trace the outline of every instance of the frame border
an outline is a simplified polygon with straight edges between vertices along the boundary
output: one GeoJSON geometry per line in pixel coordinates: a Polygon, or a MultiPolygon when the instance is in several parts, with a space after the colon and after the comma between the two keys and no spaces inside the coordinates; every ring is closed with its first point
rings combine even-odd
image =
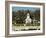
{"type": "Polygon", "coordinates": [[[34,36],[41,35],[45,35],[45,3],[40,3],[30,2],[26,2],[14,1],[5,1],[5,37],[15,37],[26,36],[34,36]],[[43,7],[43,33],[32,33],[28,34],[30,33],[26,34],[11,34],[10,36],[9,31],[9,4],[15,4],[16,3],[23,4],[34,5],[42,5],[43,7]]]}

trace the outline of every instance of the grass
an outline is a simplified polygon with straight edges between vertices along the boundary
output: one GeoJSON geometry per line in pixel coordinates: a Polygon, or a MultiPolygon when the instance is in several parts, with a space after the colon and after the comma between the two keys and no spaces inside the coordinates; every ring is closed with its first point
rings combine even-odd
{"type": "MultiPolygon", "coordinates": [[[[36,23],[32,24],[30,23],[25,24],[27,26],[40,26],[40,23],[36,23]]],[[[14,26],[24,26],[24,24],[18,24],[12,23],[14,26]]]]}
{"type": "Polygon", "coordinates": [[[36,30],[40,29],[40,24],[38,23],[36,24],[24,24],[26,25],[22,24],[13,24],[13,30],[17,31],[21,31],[32,30],[36,30]]]}

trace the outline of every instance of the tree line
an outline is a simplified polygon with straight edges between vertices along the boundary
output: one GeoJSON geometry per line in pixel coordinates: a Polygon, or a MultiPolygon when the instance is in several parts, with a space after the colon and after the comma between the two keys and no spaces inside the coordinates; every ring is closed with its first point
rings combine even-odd
{"type": "Polygon", "coordinates": [[[39,21],[40,21],[40,10],[37,10],[33,12],[30,10],[20,10],[16,11],[12,11],[12,21],[15,21],[17,23],[25,23],[25,20],[27,16],[27,13],[31,14],[30,15],[30,17],[32,20],[35,19],[39,21]]]}

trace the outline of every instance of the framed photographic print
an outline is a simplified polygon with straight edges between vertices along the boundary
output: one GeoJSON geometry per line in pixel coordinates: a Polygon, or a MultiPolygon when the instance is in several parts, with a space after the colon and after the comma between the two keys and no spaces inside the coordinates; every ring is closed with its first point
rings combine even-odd
{"type": "Polygon", "coordinates": [[[6,3],[6,9],[5,7],[6,11],[5,9],[6,13],[5,14],[6,18],[6,22],[5,20],[6,24],[6,28],[5,26],[6,30],[5,28],[6,32],[5,31],[6,34],[5,33],[6,37],[13,36],[17,37],[18,36],[27,36],[40,35],[44,35],[45,33],[45,7],[44,3],[40,3],[30,2],[25,2],[11,1],[6,1],[5,5],[6,3]]]}

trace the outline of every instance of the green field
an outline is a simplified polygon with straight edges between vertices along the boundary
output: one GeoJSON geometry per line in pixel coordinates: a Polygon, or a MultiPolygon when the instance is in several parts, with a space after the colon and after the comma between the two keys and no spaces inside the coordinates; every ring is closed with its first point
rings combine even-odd
{"type": "Polygon", "coordinates": [[[13,24],[13,30],[16,31],[21,31],[32,30],[40,30],[40,24],[24,24],[26,25],[22,24],[13,24]]]}

